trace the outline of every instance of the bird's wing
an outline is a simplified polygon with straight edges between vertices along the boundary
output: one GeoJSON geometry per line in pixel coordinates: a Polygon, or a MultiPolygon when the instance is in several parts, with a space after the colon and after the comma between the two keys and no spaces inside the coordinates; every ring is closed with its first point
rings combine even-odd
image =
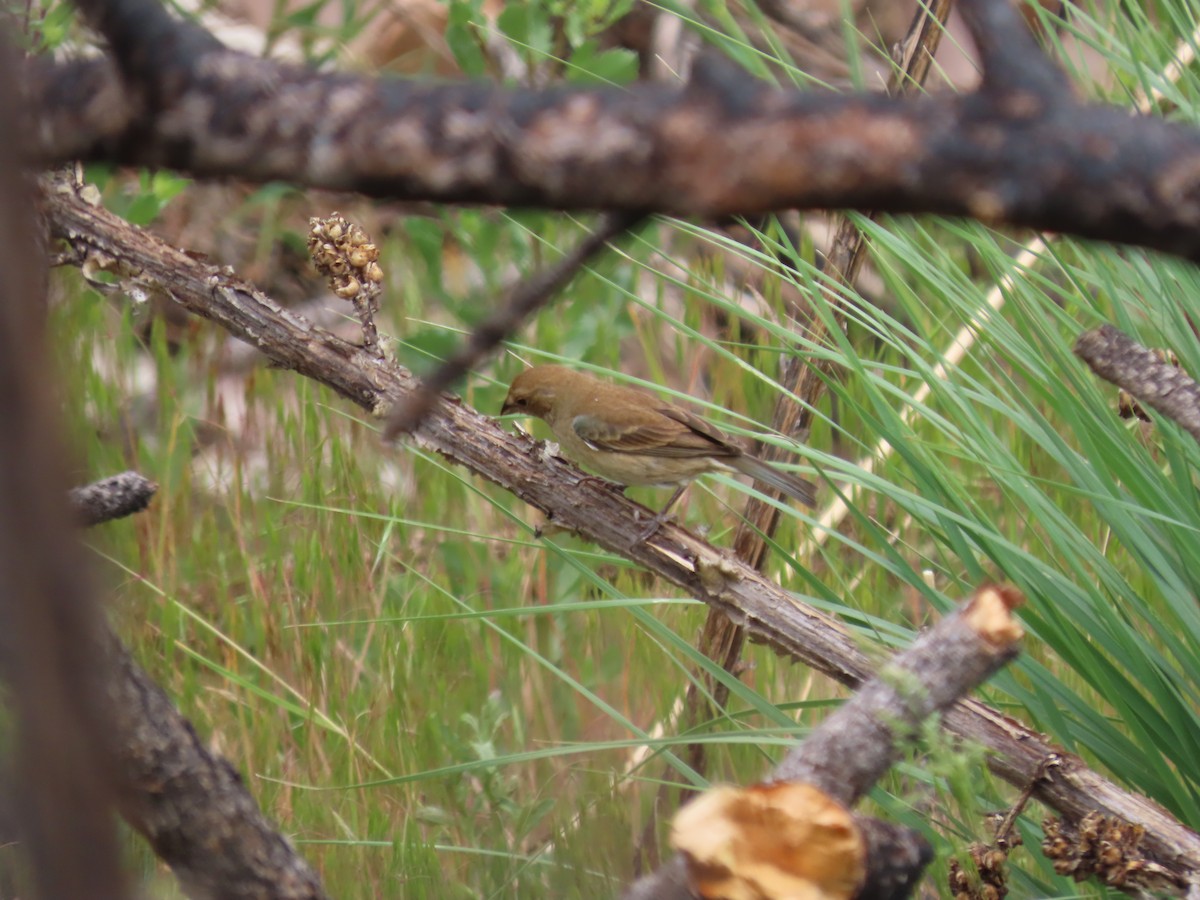
{"type": "Polygon", "coordinates": [[[662,457],[681,458],[733,456],[741,454],[718,429],[701,419],[675,407],[641,408],[636,415],[627,416],[617,422],[587,414],[576,416],[571,423],[576,434],[592,449],[662,457]]]}

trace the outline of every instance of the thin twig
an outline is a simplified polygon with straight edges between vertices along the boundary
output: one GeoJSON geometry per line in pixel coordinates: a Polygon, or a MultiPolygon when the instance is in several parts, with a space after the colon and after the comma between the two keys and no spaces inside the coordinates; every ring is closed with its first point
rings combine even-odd
{"type": "Polygon", "coordinates": [[[477,366],[483,358],[508,338],[533,314],[552,299],[590,259],[616,238],[642,220],[641,215],[620,213],[604,217],[598,228],[560,260],[517,284],[504,304],[498,311],[478,325],[466,343],[441,364],[423,383],[421,389],[395,408],[384,430],[384,440],[391,440],[415,430],[430,410],[439,395],[450,388],[457,380],[477,366]]]}

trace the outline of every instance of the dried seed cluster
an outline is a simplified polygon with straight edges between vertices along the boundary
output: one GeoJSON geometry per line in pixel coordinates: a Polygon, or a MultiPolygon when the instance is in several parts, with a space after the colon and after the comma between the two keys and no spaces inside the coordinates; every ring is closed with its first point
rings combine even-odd
{"type": "Polygon", "coordinates": [[[1007,851],[998,846],[979,843],[973,843],[968,849],[979,876],[977,881],[961,865],[957,859],[950,859],[949,885],[955,900],[1000,900],[1008,894],[1006,867],[1008,855],[1007,851]]]}
{"type": "Polygon", "coordinates": [[[383,279],[382,270],[378,264],[379,250],[360,226],[349,222],[340,214],[335,212],[326,218],[311,218],[308,250],[315,266],[319,272],[328,278],[335,295],[347,300],[354,300],[362,292],[380,284],[383,279]]]}
{"type": "Polygon", "coordinates": [[[1161,867],[1147,860],[1139,848],[1145,828],[1093,811],[1085,815],[1075,827],[1053,817],[1044,820],[1043,853],[1053,861],[1056,872],[1072,877],[1077,882],[1095,876],[1108,885],[1117,887],[1141,885],[1156,881],[1164,875],[1161,867]]]}
{"type": "Polygon", "coordinates": [[[383,271],[378,263],[379,250],[360,226],[350,223],[340,213],[335,212],[325,218],[311,218],[308,250],[315,267],[328,279],[332,290],[339,297],[352,303],[363,329],[363,347],[370,354],[382,360],[385,356],[373,316],[378,310],[382,291],[383,271]]]}

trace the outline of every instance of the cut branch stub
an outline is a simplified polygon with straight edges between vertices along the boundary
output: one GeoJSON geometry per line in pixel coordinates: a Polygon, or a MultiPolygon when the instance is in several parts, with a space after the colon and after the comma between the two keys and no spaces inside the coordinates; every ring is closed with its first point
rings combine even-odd
{"type": "Polygon", "coordinates": [[[852,898],[866,877],[866,844],[847,808],[811,784],[777,783],[743,788],[728,786],[713,788],[683,807],[673,820],[671,844],[685,856],[690,887],[701,898],[746,897],[852,898]]]}
{"type": "Polygon", "coordinates": [[[790,896],[820,898],[854,897],[873,869],[886,873],[871,878],[871,897],[900,895],[914,882],[930,857],[918,836],[871,846],[880,853],[855,863],[847,834],[849,809],[885,773],[924,719],[950,706],[1014,657],[1022,631],[1012,612],[1024,599],[1013,587],[987,585],[915,641],[792,749],[772,775],[776,793],[762,786],[744,790],[718,788],[693,801],[678,814],[672,840],[682,855],[631,886],[627,898],[685,897],[684,885],[702,897],[790,896]],[[831,869],[820,868],[801,846],[823,847],[815,859],[836,859],[831,869]],[[911,864],[911,868],[896,868],[894,859],[911,864]]]}

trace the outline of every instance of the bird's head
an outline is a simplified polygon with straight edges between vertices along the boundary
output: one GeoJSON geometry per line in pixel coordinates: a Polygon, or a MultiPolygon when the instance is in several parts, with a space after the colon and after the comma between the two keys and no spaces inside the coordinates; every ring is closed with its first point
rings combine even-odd
{"type": "Polygon", "coordinates": [[[552,412],[558,391],[570,382],[575,373],[563,367],[550,365],[532,367],[524,371],[515,378],[510,387],[501,411],[501,415],[516,413],[545,419],[552,412]]]}

